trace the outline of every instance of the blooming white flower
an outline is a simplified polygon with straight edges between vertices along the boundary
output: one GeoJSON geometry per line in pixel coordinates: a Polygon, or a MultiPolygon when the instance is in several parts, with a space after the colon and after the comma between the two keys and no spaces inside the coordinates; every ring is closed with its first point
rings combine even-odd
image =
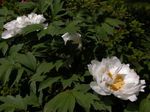
{"type": "Polygon", "coordinates": [[[144,92],[145,82],[145,80],[139,80],[139,77],[134,70],[129,68],[129,64],[121,64],[120,60],[116,57],[111,57],[113,58],[106,58],[101,60],[103,61],[100,62],[96,60],[93,60],[88,66],[89,72],[93,75],[94,81],[90,83],[90,87],[96,92],[101,95],[108,95],[112,94],[117,97],[124,100],[128,100],[132,101],[132,102],[137,100],[137,95],[138,95],[140,91],[144,92]]]}
{"type": "MultiPolygon", "coordinates": [[[[10,38],[21,32],[21,30],[25,27],[29,25],[35,24],[39,24],[45,22],[46,19],[42,16],[44,15],[38,15],[34,13],[30,13],[32,14],[28,14],[28,16],[21,16],[16,18],[18,19],[14,20],[13,20],[7,23],[3,26],[6,30],[2,33],[2,37],[0,38],[6,39],[10,38]]],[[[48,27],[44,24],[43,25],[44,27],[48,27]]]]}
{"type": "Polygon", "coordinates": [[[62,37],[66,46],[67,41],[73,41],[74,44],[79,44],[78,47],[79,48],[83,47],[82,46],[81,39],[81,34],[77,33],[67,33],[69,32],[65,33],[63,36],[62,34],[62,37]]]}

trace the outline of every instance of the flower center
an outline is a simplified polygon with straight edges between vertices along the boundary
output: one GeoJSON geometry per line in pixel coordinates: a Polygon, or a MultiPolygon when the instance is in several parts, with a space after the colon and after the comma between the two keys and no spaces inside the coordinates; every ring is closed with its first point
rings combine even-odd
{"type": "Polygon", "coordinates": [[[124,78],[121,76],[123,75],[117,74],[112,84],[109,84],[110,89],[114,90],[115,91],[116,91],[122,88],[124,84],[124,78]]]}

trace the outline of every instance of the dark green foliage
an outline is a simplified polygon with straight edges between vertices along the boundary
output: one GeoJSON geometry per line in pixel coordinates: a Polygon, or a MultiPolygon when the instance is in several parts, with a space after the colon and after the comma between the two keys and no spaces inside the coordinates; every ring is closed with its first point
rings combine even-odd
{"type": "Polygon", "coordinates": [[[29,0],[26,2],[20,2],[17,0],[5,0],[0,9],[0,33],[4,32],[3,25],[19,16],[26,15],[29,13],[34,12],[38,14],[43,14],[48,24],[46,29],[40,24],[36,24],[25,27],[20,34],[16,35],[16,36],[6,40],[0,40],[0,108],[0,112],[76,112],[117,112],[116,105],[120,105],[121,111],[124,112],[149,112],[149,107],[150,103],[149,99],[150,85],[149,87],[150,77],[149,75],[150,71],[150,24],[149,3],[140,1],[110,0],[29,0]],[[128,101],[123,101],[113,97],[114,96],[101,96],[93,92],[88,84],[93,80],[86,66],[94,59],[102,60],[101,59],[109,56],[116,56],[124,63],[129,63],[131,67],[135,69],[140,78],[146,80],[146,88],[144,93],[140,93],[137,102],[131,103],[128,101]],[[77,32],[81,34],[82,47],[78,50],[78,45],[73,43],[72,41],[68,41],[66,45],[61,37],[65,32],[73,33],[77,32]]]}
{"type": "Polygon", "coordinates": [[[9,96],[9,95],[5,97],[1,96],[0,99],[0,101],[4,103],[0,105],[0,111],[11,112],[12,112],[16,110],[27,110],[27,107],[28,105],[39,106],[38,102],[37,97],[33,95],[29,96],[27,96],[24,98],[23,98],[19,95],[15,96],[17,97],[9,96]]]}

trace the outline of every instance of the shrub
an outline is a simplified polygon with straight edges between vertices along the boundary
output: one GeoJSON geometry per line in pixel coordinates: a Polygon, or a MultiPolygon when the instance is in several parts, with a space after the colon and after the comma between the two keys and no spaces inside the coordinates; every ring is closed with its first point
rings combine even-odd
{"type": "MultiPolygon", "coordinates": [[[[38,112],[42,111],[47,112],[78,112],[82,111],[89,112],[134,112],[138,111],[143,112],[148,112],[150,109],[149,93],[150,89],[149,83],[150,79],[149,75],[150,69],[150,46],[149,20],[144,17],[145,15],[139,15],[136,8],[128,2],[121,0],[116,1],[114,0],[41,0],[30,0],[21,2],[16,0],[4,0],[1,8],[0,9],[0,34],[5,30],[3,26],[8,22],[15,19],[19,16],[27,15],[32,12],[39,14],[43,14],[46,19],[45,24],[49,25],[45,27],[40,24],[33,24],[23,27],[22,30],[11,38],[7,39],[1,39],[0,42],[0,100],[0,111],[9,112],[38,112]],[[92,91],[89,84],[93,79],[91,74],[89,73],[87,65],[94,59],[101,60],[102,58],[116,56],[124,63],[130,63],[131,68],[135,70],[140,77],[146,81],[145,93],[140,93],[136,102],[125,101],[117,98],[111,95],[109,96],[101,96],[92,91]],[[72,35],[76,33],[81,34],[81,40],[82,46],[78,48],[78,44],[72,38],[65,43],[61,36],[67,32],[72,35]]],[[[145,9],[144,12],[148,15],[148,9],[145,9]]]]}

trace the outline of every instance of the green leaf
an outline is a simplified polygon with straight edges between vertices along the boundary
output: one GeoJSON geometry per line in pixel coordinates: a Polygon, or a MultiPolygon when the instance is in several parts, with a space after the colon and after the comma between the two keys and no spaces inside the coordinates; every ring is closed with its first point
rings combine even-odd
{"type": "Polygon", "coordinates": [[[38,39],[40,39],[46,35],[48,35],[48,34],[53,36],[56,35],[60,34],[60,28],[51,24],[46,28],[48,29],[43,30],[39,33],[38,34],[38,39]]]}
{"type": "Polygon", "coordinates": [[[0,35],[2,33],[4,22],[6,21],[5,17],[0,17],[0,35]]]}
{"type": "Polygon", "coordinates": [[[30,95],[31,96],[26,96],[23,100],[24,103],[30,105],[35,106],[33,107],[37,107],[40,106],[38,101],[38,97],[36,96],[37,95],[31,92],[30,95]]]}
{"type": "Polygon", "coordinates": [[[15,97],[11,96],[7,96],[5,97],[1,96],[0,99],[1,102],[5,102],[4,103],[0,105],[0,111],[5,110],[6,111],[11,109],[12,110],[18,109],[19,110],[26,110],[27,109],[27,105],[25,104],[24,103],[22,97],[21,99],[21,95],[20,97],[19,95],[15,97]]]}
{"type": "Polygon", "coordinates": [[[43,81],[46,76],[45,77],[45,73],[47,73],[51,71],[54,67],[53,63],[48,63],[44,62],[40,64],[37,69],[35,74],[32,76],[30,81],[33,82],[31,81],[36,81],[34,82],[39,81],[43,81]]]}
{"type": "Polygon", "coordinates": [[[12,67],[11,63],[8,62],[10,61],[3,61],[5,62],[1,65],[0,66],[0,78],[4,83],[5,84],[9,79],[9,77],[13,68],[12,67]]]}
{"type": "Polygon", "coordinates": [[[2,51],[3,55],[5,55],[8,49],[8,45],[5,41],[0,43],[0,48],[2,51]]]}
{"type": "Polygon", "coordinates": [[[39,91],[40,91],[48,87],[51,87],[53,83],[57,82],[61,77],[51,77],[41,82],[39,86],[39,91]]]}
{"type": "Polygon", "coordinates": [[[19,83],[20,80],[23,74],[24,70],[25,69],[22,68],[18,69],[18,72],[15,80],[12,85],[16,84],[14,83],[19,83]]]}
{"type": "Polygon", "coordinates": [[[14,81],[12,85],[13,87],[14,84],[19,82],[23,73],[24,69],[20,67],[22,66],[21,65],[15,62],[11,56],[7,57],[9,58],[2,58],[0,61],[1,65],[0,66],[0,78],[4,83],[4,84],[9,81],[12,81],[10,82],[14,81]],[[14,75],[13,78],[14,76],[14,80],[10,79],[10,76],[13,70],[19,71],[18,72],[15,77],[14,75]]]}
{"type": "Polygon", "coordinates": [[[37,34],[38,35],[38,39],[40,39],[46,35],[50,35],[53,36],[58,35],[64,33],[62,31],[62,27],[61,26],[65,24],[60,20],[56,20],[58,21],[54,21],[48,25],[47,29],[42,30],[42,31],[37,34]]]}
{"type": "Polygon", "coordinates": [[[33,52],[35,52],[39,50],[40,52],[42,48],[43,49],[45,50],[46,46],[45,43],[40,43],[32,46],[33,52]]]}
{"type": "Polygon", "coordinates": [[[31,78],[30,80],[31,82],[35,82],[39,81],[40,82],[44,80],[46,76],[39,73],[35,73],[31,78]]]}
{"type": "Polygon", "coordinates": [[[13,66],[9,66],[7,69],[7,71],[6,71],[4,76],[3,74],[3,78],[4,84],[7,84],[5,83],[9,81],[9,78],[13,69],[13,66]]]}
{"type": "Polygon", "coordinates": [[[148,97],[142,100],[139,107],[139,112],[149,112],[150,108],[150,95],[149,93],[148,97]]]}
{"type": "Polygon", "coordinates": [[[111,110],[112,106],[112,104],[113,104],[110,98],[108,97],[103,97],[101,98],[100,98],[96,100],[95,99],[92,103],[92,107],[93,106],[95,110],[99,111],[103,111],[106,112],[104,111],[108,112],[107,111],[110,112],[111,112],[112,108],[111,110]]]}
{"type": "Polygon", "coordinates": [[[26,35],[32,32],[41,30],[45,27],[41,24],[31,24],[33,25],[29,25],[22,29],[21,34],[26,35]]]}
{"type": "Polygon", "coordinates": [[[36,81],[32,81],[30,84],[30,90],[35,94],[36,94],[37,88],[36,81]]]}
{"type": "Polygon", "coordinates": [[[18,53],[22,48],[24,44],[17,44],[19,45],[14,45],[10,48],[9,53],[10,55],[16,53],[18,53]]]}
{"type": "Polygon", "coordinates": [[[62,33],[61,31],[61,27],[54,24],[50,24],[47,29],[46,35],[47,34],[49,34],[53,36],[58,35],[62,33]]]}
{"type": "Polygon", "coordinates": [[[72,93],[72,91],[67,91],[63,92],[59,94],[49,101],[44,107],[44,112],[57,112],[55,111],[60,112],[73,112],[75,105],[75,98],[72,93]]]}
{"type": "Polygon", "coordinates": [[[44,13],[52,3],[53,0],[40,0],[40,9],[42,13],[44,13]]]}
{"type": "Polygon", "coordinates": [[[87,112],[91,111],[90,110],[90,108],[94,101],[98,100],[100,99],[96,96],[90,93],[85,93],[77,91],[74,91],[73,94],[75,97],[78,104],[82,106],[85,110],[87,112]]]}
{"type": "Polygon", "coordinates": [[[42,62],[44,63],[41,63],[38,67],[36,71],[38,73],[44,73],[44,74],[48,72],[50,72],[50,69],[51,71],[54,67],[54,64],[52,63],[42,62]]]}
{"type": "Polygon", "coordinates": [[[71,33],[75,33],[79,31],[79,21],[70,21],[67,25],[62,31],[64,33],[68,32],[71,33]]]}
{"type": "Polygon", "coordinates": [[[68,79],[62,79],[61,81],[63,85],[64,90],[66,87],[71,87],[72,83],[78,82],[79,80],[79,76],[76,75],[78,74],[74,74],[73,76],[68,79]]]}
{"type": "Polygon", "coordinates": [[[51,5],[52,16],[55,17],[58,13],[59,12],[61,11],[63,6],[63,2],[60,0],[53,0],[53,3],[51,5]]]}
{"type": "Polygon", "coordinates": [[[106,18],[105,21],[107,23],[112,26],[118,27],[120,25],[125,25],[124,22],[121,21],[117,19],[110,18],[106,18]]]}
{"type": "Polygon", "coordinates": [[[62,67],[64,63],[63,60],[57,60],[54,64],[54,65],[56,69],[57,72],[61,66],[62,67]]]}
{"type": "Polygon", "coordinates": [[[60,34],[60,27],[56,26],[52,24],[50,24],[47,29],[47,34],[49,34],[53,36],[60,34]]]}
{"type": "Polygon", "coordinates": [[[102,23],[102,26],[101,26],[106,33],[112,35],[113,33],[113,27],[105,23],[102,23]]]}
{"type": "Polygon", "coordinates": [[[74,90],[78,91],[85,92],[85,93],[91,89],[89,85],[90,84],[79,84],[75,86],[74,90]]]}
{"type": "MultiPolygon", "coordinates": [[[[109,38],[107,38],[108,35],[104,28],[99,26],[96,26],[95,30],[97,35],[99,36],[97,37],[101,37],[100,38],[105,40],[109,38]]],[[[94,39],[96,39],[95,37],[94,39]]]]}
{"type": "Polygon", "coordinates": [[[20,2],[16,4],[16,7],[20,10],[26,10],[29,9],[27,10],[35,8],[36,4],[33,2],[26,2],[22,3],[20,2]]]}
{"type": "Polygon", "coordinates": [[[103,111],[101,110],[106,110],[105,105],[103,103],[99,102],[94,102],[93,105],[94,109],[96,110],[103,111]]]}
{"type": "Polygon", "coordinates": [[[39,100],[40,105],[42,105],[43,101],[43,91],[40,91],[39,94],[39,98],[38,96],[39,100]]]}
{"type": "Polygon", "coordinates": [[[7,112],[11,111],[14,112],[16,110],[22,110],[26,111],[27,110],[27,106],[30,105],[35,106],[39,106],[38,101],[36,96],[34,95],[27,96],[23,98],[19,95],[16,96],[16,97],[8,95],[9,96],[3,97],[5,96],[0,96],[0,101],[4,103],[1,103],[0,107],[0,111],[4,111],[7,112]]]}
{"type": "Polygon", "coordinates": [[[6,7],[2,7],[4,8],[0,9],[0,15],[5,16],[8,14],[8,9],[6,7]]]}
{"type": "Polygon", "coordinates": [[[26,54],[17,54],[16,56],[17,62],[18,62],[28,68],[34,71],[35,71],[37,65],[36,64],[36,59],[33,55],[33,54],[29,52],[26,54]]]}
{"type": "Polygon", "coordinates": [[[45,30],[41,30],[38,34],[37,32],[38,40],[39,40],[43,37],[48,34],[48,29],[43,29],[45,30]]]}

